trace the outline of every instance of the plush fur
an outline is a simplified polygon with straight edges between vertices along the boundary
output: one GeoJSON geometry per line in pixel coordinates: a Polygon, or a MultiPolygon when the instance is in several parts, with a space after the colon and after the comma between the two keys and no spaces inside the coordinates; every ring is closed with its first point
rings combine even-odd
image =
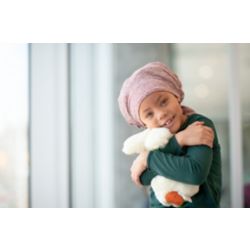
{"type": "MultiPolygon", "coordinates": [[[[193,202],[192,201],[191,197],[196,194],[199,190],[199,186],[187,184],[172,180],[162,176],[158,176],[154,177],[151,182],[151,186],[159,202],[165,206],[168,206],[172,205],[176,207],[181,206],[184,201],[193,202]],[[168,198],[165,198],[172,192],[177,194],[179,201],[180,197],[183,201],[182,203],[175,201],[169,202],[168,198]]],[[[128,138],[124,143],[123,148],[123,152],[128,155],[137,153],[138,154],[145,150],[150,151],[165,147],[172,135],[167,128],[154,128],[152,129],[147,129],[143,131],[128,138]]]]}

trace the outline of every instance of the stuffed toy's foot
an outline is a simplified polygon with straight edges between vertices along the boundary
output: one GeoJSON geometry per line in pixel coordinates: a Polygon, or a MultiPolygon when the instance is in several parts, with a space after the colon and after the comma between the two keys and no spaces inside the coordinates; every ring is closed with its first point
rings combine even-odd
{"type": "Polygon", "coordinates": [[[177,207],[181,206],[184,202],[184,198],[183,200],[182,196],[179,195],[178,192],[174,191],[170,192],[168,192],[165,197],[165,199],[168,204],[172,204],[173,206],[177,207]]]}

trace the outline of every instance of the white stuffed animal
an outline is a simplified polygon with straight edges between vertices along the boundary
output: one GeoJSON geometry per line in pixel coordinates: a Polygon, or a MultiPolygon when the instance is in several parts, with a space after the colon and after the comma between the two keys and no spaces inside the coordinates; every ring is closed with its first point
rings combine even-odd
{"type": "MultiPolygon", "coordinates": [[[[162,205],[167,206],[171,206],[178,207],[182,205],[185,201],[192,202],[191,197],[196,194],[199,190],[199,186],[182,183],[159,175],[158,175],[151,180],[151,186],[154,192],[156,197],[162,205]]],[[[154,128],[152,129],[147,129],[143,131],[128,138],[124,143],[123,148],[123,152],[128,155],[136,153],[138,154],[145,150],[150,151],[165,147],[172,135],[167,128],[154,128]]]]}

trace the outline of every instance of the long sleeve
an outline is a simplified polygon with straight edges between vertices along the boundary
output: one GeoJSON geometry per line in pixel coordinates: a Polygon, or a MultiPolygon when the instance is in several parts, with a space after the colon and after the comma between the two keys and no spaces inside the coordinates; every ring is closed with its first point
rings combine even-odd
{"type": "Polygon", "coordinates": [[[184,154],[183,148],[181,147],[177,141],[175,136],[174,136],[172,137],[171,137],[168,143],[163,149],[158,149],[162,152],[171,154],[178,155],[184,154]]]}
{"type": "MultiPolygon", "coordinates": [[[[219,142],[213,122],[208,118],[199,114],[194,114],[189,116],[185,124],[183,124],[179,131],[183,130],[195,121],[203,121],[205,125],[210,127],[214,130],[215,136],[212,149],[206,146],[198,145],[199,146],[180,147],[174,135],[165,148],[152,151],[149,155],[147,160],[148,164],[148,168],[143,172],[140,178],[143,185],[150,185],[151,181],[157,174],[180,182],[192,184],[201,186],[200,187],[199,193],[192,198],[192,203],[187,203],[185,207],[220,207],[221,187],[221,158],[219,142]]],[[[150,207],[163,207],[156,198],[154,192],[150,192],[150,207]]]]}
{"type": "MultiPolygon", "coordinates": [[[[172,143],[173,147],[167,147],[162,150],[156,150],[150,153],[148,157],[148,167],[153,171],[160,175],[164,176],[171,179],[186,183],[198,185],[202,184],[206,179],[209,173],[212,164],[213,158],[213,150],[207,146],[202,145],[185,147],[185,154],[183,150],[178,144],[174,136],[172,143]],[[174,153],[174,148],[176,148],[176,153],[174,153]]],[[[218,144],[216,133],[214,126],[211,120],[205,117],[201,116],[195,120],[203,121],[207,127],[208,126],[213,129],[215,134],[214,147],[218,144]]]]}
{"type": "Polygon", "coordinates": [[[146,186],[150,185],[152,179],[157,175],[158,175],[157,173],[149,168],[148,168],[141,174],[140,179],[140,181],[142,185],[146,186]]]}
{"type": "Polygon", "coordinates": [[[178,181],[191,184],[198,185],[202,184],[207,178],[212,161],[213,154],[212,149],[206,146],[194,146],[187,148],[187,153],[183,156],[178,156],[171,154],[165,153],[158,150],[151,152],[148,157],[148,165],[151,170],[159,175],[178,181]]]}
{"type": "MultiPolygon", "coordinates": [[[[169,142],[163,149],[159,149],[160,152],[162,152],[177,155],[179,155],[184,152],[183,151],[182,147],[179,145],[174,135],[169,141],[169,142]]],[[[149,168],[147,168],[142,174],[140,177],[140,180],[143,185],[150,185],[152,179],[157,175],[158,175],[156,172],[149,168]]]]}

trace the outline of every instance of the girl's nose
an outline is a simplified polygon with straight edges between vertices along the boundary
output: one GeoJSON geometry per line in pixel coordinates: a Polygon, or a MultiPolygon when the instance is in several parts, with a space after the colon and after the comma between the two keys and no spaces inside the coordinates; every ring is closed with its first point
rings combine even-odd
{"type": "Polygon", "coordinates": [[[159,122],[163,122],[161,121],[164,120],[166,117],[166,112],[160,111],[158,111],[157,118],[159,122]]]}

